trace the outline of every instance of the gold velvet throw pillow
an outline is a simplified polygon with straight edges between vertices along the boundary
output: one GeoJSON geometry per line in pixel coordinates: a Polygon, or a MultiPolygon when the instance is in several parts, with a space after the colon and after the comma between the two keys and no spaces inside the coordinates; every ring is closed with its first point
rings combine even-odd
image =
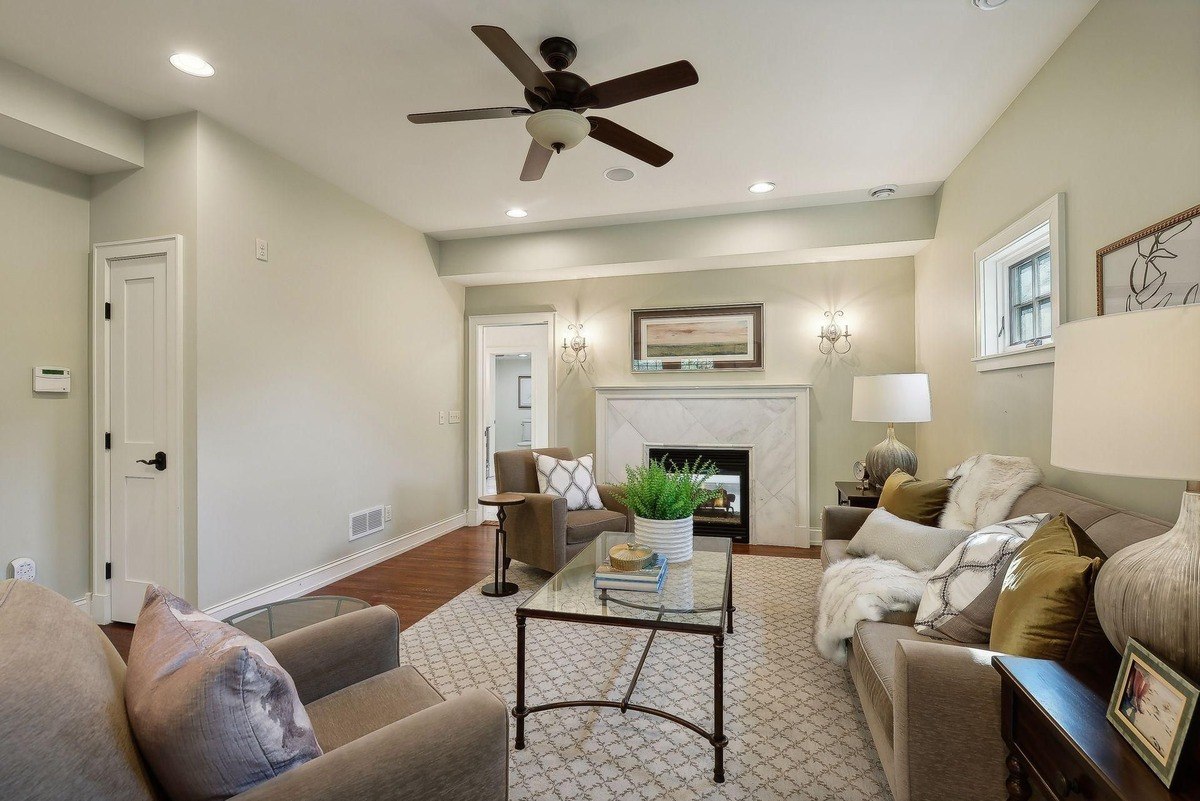
{"type": "Polygon", "coordinates": [[[1093,585],[1105,555],[1073,520],[1061,513],[1047,519],[1016,552],[1007,570],[993,618],[989,648],[1012,655],[1068,661],[1087,656],[1106,643],[1094,608],[1093,585]]]}
{"type": "Polygon", "coordinates": [[[897,469],[886,480],[881,490],[879,505],[895,516],[927,526],[937,526],[940,515],[948,500],[953,479],[945,479],[920,481],[902,470],[897,469]]]}

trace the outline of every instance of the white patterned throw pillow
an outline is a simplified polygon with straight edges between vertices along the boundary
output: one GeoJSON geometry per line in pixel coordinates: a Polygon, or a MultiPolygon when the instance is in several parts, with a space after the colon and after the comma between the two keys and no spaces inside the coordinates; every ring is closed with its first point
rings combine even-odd
{"type": "Polygon", "coordinates": [[[985,527],[972,534],[948,555],[929,578],[917,611],[915,630],[926,636],[971,644],[988,643],[992,619],[1006,570],[1017,548],[1028,539],[1048,515],[1036,514],[1023,516],[985,527]]]}
{"type": "Polygon", "coordinates": [[[604,508],[600,498],[595,479],[593,466],[594,458],[591,453],[574,460],[564,460],[541,454],[535,454],[535,460],[540,493],[566,498],[568,511],[604,508]]]}

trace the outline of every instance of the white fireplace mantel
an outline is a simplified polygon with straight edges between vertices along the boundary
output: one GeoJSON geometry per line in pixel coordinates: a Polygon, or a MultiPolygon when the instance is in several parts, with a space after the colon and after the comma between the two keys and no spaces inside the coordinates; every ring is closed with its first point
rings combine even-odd
{"type": "Polygon", "coordinates": [[[623,481],[627,464],[644,464],[646,446],[728,446],[749,448],[751,455],[751,543],[808,546],[812,540],[809,525],[809,385],[722,385],[601,386],[596,388],[596,467],[602,482],[623,481]]]}

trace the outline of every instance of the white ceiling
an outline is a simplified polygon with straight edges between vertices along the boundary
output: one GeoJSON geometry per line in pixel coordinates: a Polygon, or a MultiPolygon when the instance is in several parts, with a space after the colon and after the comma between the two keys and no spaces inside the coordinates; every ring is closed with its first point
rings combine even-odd
{"type": "Polygon", "coordinates": [[[807,205],[813,195],[854,197],[877,184],[896,183],[920,193],[946,177],[1097,0],[1012,0],[998,10],[982,13],[968,0],[529,0],[513,4],[464,0],[118,0],[0,0],[0,55],[146,120],[196,108],[424,232],[450,238],[530,225],[563,227],[581,219],[613,215],[618,219],[807,205]],[[522,103],[521,86],[468,30],[473,23],[503,25],[535,58],[538,41],[549,35],[567,35],[580,49],[572,70],[595,82],[686,57],[701,76],[698,86],[608,110],[603,114],[676,152],[675,160],[657,171],[591,139],[552,161],[542,182],[522,183],[517,179],[529,139],[519,119],[416,126],[405,121],[406,113],[522,103]],[[218,74],[205,81],[171,69],[166,58],[174,51],[193,51],[213,62],[218,74]],[[638,177],[622,185],[603,179],[602,170],[617,165],[634,167],[638,177]],[[763,178],[779,184],[775,193],[760,197],[746,193],[747,184],[763,178]],[[509,221],[502,212],[513,205],[530,210],[525,221],[509,221]]]}

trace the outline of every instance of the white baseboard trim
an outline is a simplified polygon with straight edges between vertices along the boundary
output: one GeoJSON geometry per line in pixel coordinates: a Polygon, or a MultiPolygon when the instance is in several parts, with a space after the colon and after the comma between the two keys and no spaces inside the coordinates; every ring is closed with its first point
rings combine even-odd
{"type": "Polygon", "coordinates": [[[822,533],[819,527],[814,528],[810,526],[809,531],[809,536],[810,546],[820,546],[822,543],[822,533]]]}
{"type": "Polygon", "coordinates": [[[89,593],[81,598],[73,601],[74,605],[83,611],[91,617],[92,612],[91,593],[89,593]]]}
{"type": "Polygon", "coordinates": [[[386,541],[275,583],[204,609],[205,613],[221,620],[258,606],[297,597],[397,555],[463,526],[466,520],[466,510],[458,514],[386,541]]]}

